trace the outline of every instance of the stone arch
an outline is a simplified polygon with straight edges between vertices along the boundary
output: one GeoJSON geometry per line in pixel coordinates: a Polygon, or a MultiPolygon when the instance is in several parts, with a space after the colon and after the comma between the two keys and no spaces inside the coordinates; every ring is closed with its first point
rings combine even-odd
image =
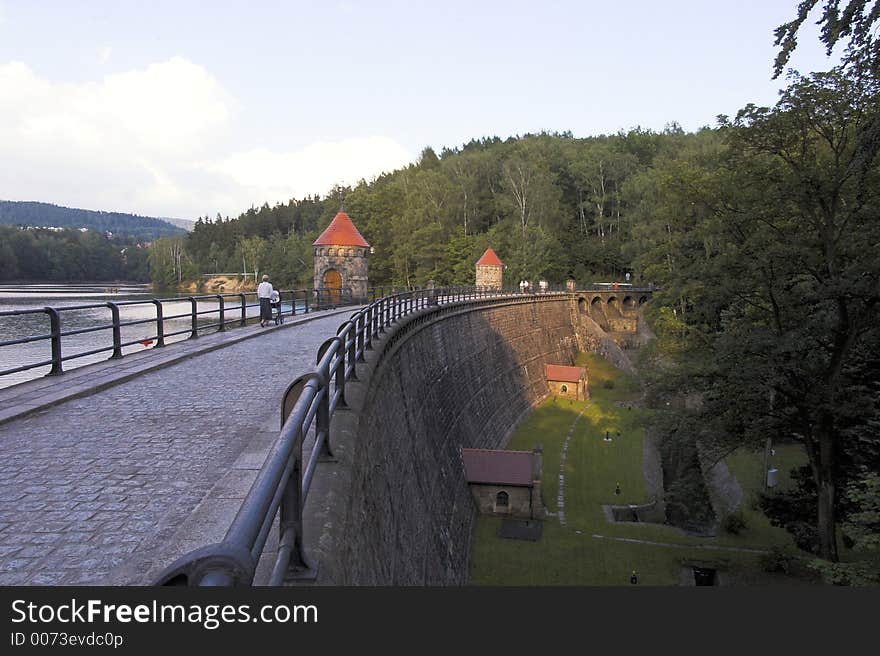
{"type": "Polygon", "coordinates": [[[495,513],[508,513],[510,506],[509,499],[509,495],[506,491],[502,490],[496,494],[494,508],[495,513]]]}
{"type": "Polygon", "coordinates": [[[336,269],[330,268],[325,270],[322,276],[322,285],[327,291],[327,301],[330,303],[335,303],[340,301],[342,282],[342,276],[336,269]]]}
{"type": "Polygon", "coordinates": [[[638,303],[640,306],[648,302],[648,297],[646,296],[641,296],[638,301],[638,303]]]}
{"type": "Polygon", "coordinates": [[[582,296],[578,298],[578,312],[582,314],[588,313],[588,307],[587,300],[582,296]]]}
{"type": "Polygon", "coordinates": [[[589,315],[603,330],[608,331],[609,329],[609,325],[603,302],[601,296],[598,295],[593,297],[590,304],[589,315]]]}
{"type": "Polygon", "coordinates": [[[623,298],[622,304],[624,309],[629,310],[634,308],[636,304],[635,299],[631,296],[627,296],[623,298]]]}
{"type": "Polygon", "coordinates": [[[621,305],[617,297],[611,296],[607,299],[606,306],[606,315],[609,319],[622,316],[621,305]]]}

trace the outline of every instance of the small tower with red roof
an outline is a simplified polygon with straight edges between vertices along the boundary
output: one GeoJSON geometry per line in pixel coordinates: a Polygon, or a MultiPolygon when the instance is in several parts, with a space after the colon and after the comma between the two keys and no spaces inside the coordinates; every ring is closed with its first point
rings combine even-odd
{"type": "Polygon", "coordinates": [[[345,212],[340,210],[328,226],[313,244],[314,248],[314,285],[315,289],[338,290],[350,287],[354,301],[363,301],[367,299],[368,272],[368,258],[370,246],[345,212]]]}
{"type": "Polygon", "coordinates": [[[492,248],[488,248],[476,263],[476,280],[475,284],[477,288],[502,290],[503,284],[503,271],[504,265],[492,248]]]}

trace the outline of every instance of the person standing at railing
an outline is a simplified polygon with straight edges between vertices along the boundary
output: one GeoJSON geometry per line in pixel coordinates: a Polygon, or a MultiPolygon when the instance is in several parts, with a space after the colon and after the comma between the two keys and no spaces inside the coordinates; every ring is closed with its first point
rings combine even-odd
{"type": "Polygon", "coordinates": [[[272,285],[269,281],[269,276],[265,274],[262,277],[262,281],[258,286],[257,291],[260,307],[260,327],[266,327],[272,319],[271,302],[271,297],[274,290],[272,285]]]}

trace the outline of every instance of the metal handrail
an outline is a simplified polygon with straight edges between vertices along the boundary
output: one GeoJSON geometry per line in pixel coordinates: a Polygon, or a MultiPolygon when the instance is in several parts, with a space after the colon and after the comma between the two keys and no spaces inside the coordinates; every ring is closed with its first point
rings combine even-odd
{"type": "Polygon", "coordinates": [[[318,349],[316,369],[293,380],[282,397],[280,434],[221,543],[206,546],[184,555],[164,570],[153,582],[157,585],[251,585],[270,530],[277,516],[279,521],[280,541],[269,584],[275,586],[292,580],[314,580],[317,576],[317,566],[304,549],[303,510],[317,463],[333,459],[330,436],[330,421],[336,408],[345,406],[345,388],[347,381],[356,379],[356,367],[379,334],[402,318],[429,308],[481,302],[504,302],[521,297],[570,295],[564,290],[523,291],[455,287],[436,289],[417,289],[381,296],[354,314],[318,349]],[[315,442],[307,461],[303,461],[303,445],[309,430],[314,430],[315,442]]]}
{"type": "MultiPolygon", "coordinates": [[[[50,358],[0,371],[0,377],[11,374],[47,366],[51,368],[47,376],[64,374],[64,362],[102,353],[110,353],[109,359],[123,358],[123,348],[139,344],[164,346],[168,338],[186,335],[190,338],[196,338],[211,331],[221,332],[236,325],[245,327],[251,319],[256,320],[258,316],[247,311],[260,306],[258,302],[250,303],[250,299],[256,300],[256,292],[245,292],[109,302],[60,307],[29,308],[20,310],[0,311],[0,317],[45,314],[49,320],[49,332],[0,341],[0,347],[43,341],[48,342],[51,354],[50,358]],[[63,314],[97,309],[110,311],[110,320],[89,327],[63,330],[63,314]],[[63,346],[63,339],[102,331],[112,331],[112,343],[88,350],[69,352],[63,346]],[[154,306],[155,312],[152,317],[123,320],[120,309],[137,307],[154,306]],[[122,328],[150,326],[144,335],[123,342],[122,328]],[[173,311],[173,303],[190,303],[190,311],[167,314],[166,308],[173,311]],[[174,323],[190,317],[190,326],[174,330],[174,323]],[[216,321],[200,322],[199,318],[215,315],[216,321]],[[210,308],[200,307],[199,302],[217,304],[210,308]]],[[[309,289],[278,290],[282,316],[292,316],[330,307],[349,305],[355,302],[350,288],[335,289],[313,288],[309,289]],[[287,302],[290,307],[284,311],[287,302]]],[[[377,290],[369,290],[368,294],[375,298],[377,290]]]]}

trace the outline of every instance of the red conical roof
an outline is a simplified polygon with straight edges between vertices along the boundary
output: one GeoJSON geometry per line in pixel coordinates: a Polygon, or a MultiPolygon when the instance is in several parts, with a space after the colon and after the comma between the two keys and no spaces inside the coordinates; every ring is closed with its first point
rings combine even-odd
{"type": "Polygon", "coordinates": [[[503,264],[491,247],[484,252],[484,253],[480,259],[476,263],[477,266],[496,266],[503,267],[503,264]]]}
{"type": "Polygon", "coordinates": [[[357,229],[349,217],[345,212],[340,211],[334,218],[324,231],[313,244],[315,246],[321,245],[352,246],[369,247],[370,246],[357,229]]]}

